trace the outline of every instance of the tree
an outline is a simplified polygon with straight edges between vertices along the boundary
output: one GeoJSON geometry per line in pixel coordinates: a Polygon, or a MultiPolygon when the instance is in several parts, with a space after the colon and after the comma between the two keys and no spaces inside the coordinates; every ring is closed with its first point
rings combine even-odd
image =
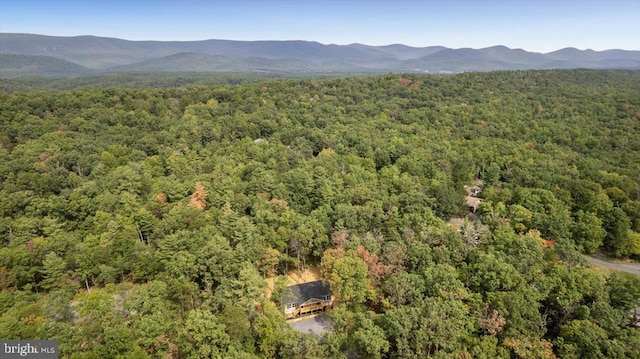
{"type": "Polygon", "coordinates": [[[251,334],[249,326],[249,317],[244,308],[233,304],[227,304],[219,315],[220,322],[225,325],[227,333],[232,341],[242,343],[249,338],[250,338],[251,334]]]}
{"type": "Polygon", "coordinates": [[[415,301],[420,298],[425,287],[424,282],[420,276],[416,274],[410,274],[401,270],[400,272],[392,273],[382,284],[382,289],[385,295],[385,298],[389,301],[391,305],[396,306],[404,305],[415,301]]]}
{"type": "Polygon", "coordinates": [[[270,299],[277,305],[281,305],[282,298],[288,294],[292,295],[292,293],[287,293],[291,291],[288,287],[288,278],[285,276],[278,276],[274,283],[274,287],[272,291],[270,299]]]}
{"type": "Polygon", "coordinates": [[[573,358],[606,358],[623,357],[624,350],[619,343],[609,340],[606,331],[590,321],[586,320],[575,320],[561,327],[557,342],[558,352],[562,357],[573,358]]]}
{"type": "Polygon", "coordinates": [[[487,305],[482,312],[482,316],[479,320],[480,327],[488,334],[494,336],[498,334],[502,329],[506,323],[506,321],[504,317],[500,315],[498,311],[494,309],[489,311],[487,305]]]}
{"type": "Polygon", "coordinates": [[[507,263],[502,259],[493,254],[486,254],[478,251],[474,256],[475,257],[468,267],[469,272],[468,281],[470,287],[475,290],[483,292],[504,291],[513,289],[523,282],[522,277],[513,266],[507,263]]]}
{"type": "Polygon", "coordinates": [[[125,359],[130,352],[136,352],[137,346],[135,345],[134,336],[131,329],[124,326],[117,326],[112,324],[103,329],[102,338],[102,343],[93,347],[92,354],[98,357],[125,357],[125,359]]]}
{"type": "Polygon", "coordinates": [[[598,216],[593,213],[580,210],[576,215],[576,221],[573,230],[573,238],[576,244],[587,254],[592,254],[601,246],[606,235],[606,231],[602,227],[602,222],[598,216]]]}
{"type": "Polygon", "coordinates": [[[469,247],[473,248],[477,246],[485,240],[489,232],[488,226],[481,224],[481,221],[471,221],[464,217],[464,221],[460,229],[460,233],[463,240],[465,244],[469,247]]]}
{"type": "Polygon", "coordinates": [[[217,318],[212,312],[205,309],[197,309],[189,312],[183,326],[178,335],[178,340],[180,351],[185,357],[194,358],[225,358],[229,349],[230,339],[226,333],[224,325],[218,322],[217,318]]]}
{"type": "Polygon", "coordinates": [[[201,182],[196,182],[195,186],[195,190],[191,196],[189,206],[201,211],[206,210],[206,200],[208,194],[201,182]]]}
{"type": "Polygon", "coordinates": [[[543,303],[545,310],[547,324],[547,328],[551,331],[557,332],[559,327],[571,319],[585,319],[589,317],[591,310],[597,302],[606,298],[606,291],[604,286],[604,282],[601,277],[582,267],[568,268],[564,266],[556,265],[547,272],[547,279],[544,283],[547,291],[546,298],[543,303]]]}
{"type": "Polygon", "coordinates": [[[498,340],[495,336],[487,335],[478,337],[470,337],[466,340],[465,344],[468,354],[470,354],[472,358],[483,359],[493,359],[497,358],[506,359],[511,357],[506,347],[498,346],[498,340]]]}
{"type": "Polygon", "coordinates": [[[524,337],[514,338],[506,338],[503,342],[503,346],[511,349],[514,354],[509,357],[513,358],[524,359],[557,359],[553,351],[553,347],[552,343],[545,339],[538,340],[536,337],[524,337]]]}
{"type": "Polygon", "coordinates": [[[640,257],[640,232],[637,232],[632,230],[628,230],[628,232],[627,236],[630,243],[630,252],[632,256],[636,256],[636,258],[640,257]]]}
{"type": "Polygon", "coordinates": [[[288,336],[288,332],[291,330],[285,321],[284,318],[274,304],[269,301],[263,301],[262,306],[263,313],[256,320],[254,328],[257,346],[260,352],[266,357],[273,358],[275,354],[284,343],[288,336]]]}
{"type": "Polygon", "coordinates": [[[441,351],[445,353],[453,353],[461,348],[461,339],[467,335],[472,324],[468,315],[468,309],[461,301],[438,298],[427,298],[422,302],[409,306],[401,306],[384,314],[384,327],[393,350],[399,358],[427,357],[441,351]]]}
{"type": "Polygon", "coordinates": [[[630,221],[625,212],[621,208],[615,207],[607,213],[604,226],[607,232],[604,242],[612,251],[615,256],[619,257],[623,257],[627,256],[631,253],[633,245],[629,237],[630,221]]]}
{"type": "Polygon", "coordinates": [[[380,262],[378,255],[370,252],[361,245],[356,246],[356,252],[359,257],[364,260],[368,267],[368,276],[370,280],[373,285],[379,285],[382,281],[391,271],[391,267],[380,262]]]}
{"type": "Polygon", "coordinates": [[[45,257],[43,264],[43,270],[44,278],[41,284],[43,288],[48,289],[56,288],[59,284],[59,282],[65,274],[67,265],[65,261],[61,258],[54,252],[49,252],[45,257]]]}
{"type": "Polygon", "coordinates": [[[490,308],[497,310],[499,314],[505,318],[506,323],[499,335],[502,338],[518,338],[525,337],[540,338],[545,331],[544,322],[539,310],[539,294],[528,288],[521,287],[516,290],[510,291],[499,291],[486,293],[486,303],[488,303],[490,308]]]}
{"type": "Polygon", "coordinates": [[[625,273],[613,273],[607,280],[606,286],[609,291],[610,302],[613,307],[619,308],[625,310],[631,310],[640,306],[640,278],[636,275],[625,273]]]}
{"type": "Polygon", "coordinates": [[[325,357],[326,356],[321,356],[319,338],[313,335],[293,331],[286,338],[278,353],[280,358],[317,359],[325,357]]]}
{"type": "Polygon", "coordinates": [[[59,322],[71,322],[73,315],[72,309],[70,305],[72,298],[71,294],[62,290],[51,291],[46,299],[46,309],[47,307],[46,316],[48,320],[59,322]]]}
{"type": "Polygon", "coordinates": [[[276,273],[276,267],[280,262],[281,253],[277,250],[270,247],[264,249],[261,259],[260,257],[260,265],[261,271],[265,277],[273,277],[276,273]]]}
{"type": "Polygon", "coordinates": [[[216,294],[220,295],[228,303],[234,303],[245,310],[246,313],[250,313],[263,295],[266,284],[262,277],[254,266],[248,262],[244,262],[238,274],[237,278],[232,278],[222,282],[220,287],[216,290],[216,294]]]}
{"type": "Polygon", "coordinates": [[[352,337],[353,342],[359,353],[364,358],[378,359],[383,357],[383,355],[389,351],[390,344],[386,338],[386,335],[383,329],[376,325],[374,321],[369,317],[365,315],[360,315],[356,318],[358,323],[352,337]]]}
{"type": "Polygon", "coordinates": [[[139,346],[143,348],[148,354],[163,355],[167,354],[170,349],[170,339],[175,330],[175,316],[173,313],[173,307],[167,299],[168,292],[167,283],[160,281],[151,281],[149,283],[137,286],[131,289],[123,303],[123,309],[127,312],[131,327],[135,329],[138,338],[137,341],[139,346]]]}
{"type": "Polygon", "coordinates": [[[138,344],[149,354],[163,355],[168,354],[171,344],[169,340],[173,330],[173,322],[167,320],[166,315],[159,311],[154,313],[148,314],[141,317],[139,323],[137,324],[138,344]]]}
{"type": "Polygon", "coordinates": [[[446,264],[437,264],[424,270],[423,277],[424,284],[423,286],[425,295],[431,297],[454,298],[462,299],[468,296],[468,294],[463,282],[458,279],[458,274],[456,270],[453,266],[446,264]]]}
{"type": "Polygon", "coordinates": [[[356,256],[353,251],[343,257],[336,260],[333,264],[330,275],[328,279],[332,291],[339,301],[343,301],[348,305],[361,303],[369,298],[369,278],[367,277],[368,269],[365,261],[356,256]]]}
{"type": "Polygon", "coordinates": [[[320,265],[320,271],[323,277],[326,278],[330,277],[335,262],[339,259],[343,258],[345,255],[345,250],[341,245],[336,248],[327,249],[323,254],[320,265]]]}

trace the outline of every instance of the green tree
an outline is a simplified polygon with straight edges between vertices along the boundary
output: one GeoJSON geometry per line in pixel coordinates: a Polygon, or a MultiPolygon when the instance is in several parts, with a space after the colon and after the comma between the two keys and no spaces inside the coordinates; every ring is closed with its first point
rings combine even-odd
{"type": "Polygon", "coordinates": [[[463,282],[458,279],[458,274],[456,270],[453,266],[446,264],[436,264],[435,266],[425,269],[423,276],[424,283],[423,287],[426,295],[430,297],[455,298],[461,299],[467,297],[468,294],[463,282]]]}
{"type": "Polygon", "coordinates": [[[386,313],[384,317],[384,325],[390,344],[398,358],[428,357],[439,352],[453,354],[461,348],[461,340],[467,335],[472,324],[468,315],[468,309],[460,300],[450,300],[439,298],[427,298],[423,303],[415,303],[411,306],[403,306],[386,313]]]}
{"type": "Polygon", "coordinates": [[[352,252],[341,258],[337,259],[333,263],[328,281],[333,292],[340,301],[344,301],[348,305],[362,303],[369,298],[369,279],[367,276],[368,269],[366,263],[352,252]]]}
{"type": "Polygon", "coordinates": [[[42,287],[46,289],[50,289],[54,288],[58,286],[60,281],[66,272],[67,265],[65,261],[61,258],[54,252],[49,252],[45,257],[43,264],[43,270],[44,278],[42,282],[42,287]]]}
{"type": "Polygon", "coordinates": [[[522,277],[513,266],[507,263],[501,258],[493,254],[486,254],[478,251],[474,256],[475,257],[468,267],[469,274],[468,278],[469,286],[474,290],[482,292],[507,291],[515,288],[519,285],[523,283],[522,277]]]}
{"type": "Polygon", "coordinates": [[[178,334],[178,341],[181,354],[188,358],[226,358],[231,340],[225,331],[225,327],[212,312],[205,309],[198,309],[189,312],[185,321],[184,325],[178,334]]]}
{"type": "Polygon", "coordinates": [[[499,291],[486,293],[486,302],[506,319],[506,323],[503,329],[498,336],[502,338],[513,338],[530,337],[540,339],[545,330],[544,321],[539,311],[540,305],[539,300],[540,294],[529,288],[524,287],[520,287],[516,290],[510,291],[499,291]]]}
{"type": "Polygon", "coordinates": [[[389,301],[391,305],[398,306],[407,304],[415,301],[420,298],[425,287],[423,279],[418,274],[410,274],[404,271],[393,273],[382,284],[382,289],[385,295],[385,299],[389,301]]]}
{"type": "Polygon", "coordinates": [[[575,242],[585,253],[590,254],[594,253],[603,243],[603,241],[606,235],[606,231],[602,227],[602,222],[598,216],[590,212],[584,212],[581,210],[577,212],[575,224],[573,230],[573,238],[575,242]]]}
{"type": "Polygon", "coordinates": [[[264,294],[266,284],[262,277],[254,266],[248,262],[244,262],[238,274],[238,277],[234,279],[233,278],[223,282],[216,292],[229,303],[234,303],[245,310],[248,313],[252,311],[256,304],[264,294]]]}
{"type": "Polygon", "coordinates": [[[556,344],[558,353],[563,357],[570,358],[606,358],[623,357],[624,350],[618,342],[609,340],[606,331],[595,324],[587,320],[575,320],[561,327],[558,340],[556,344]]]}
{"type": "Polygon", "coordinates": [[[283,316],[271,301],[263,301],[262,305],[263,313],[257,319],[254,327],[256,342],[259,351],[263,356],[273,358],[279,349],[285,342],[289,334],[290,328],[285,321],[283,316]]]}
{"type": "Polygon", "coordinates": [[[321,354],[319,338],[314,335],[307,334],[307,333],[292,332],[287,337],[279,351],[279,357],[284,358],[311,359],[317,359],[326,357],[319,354],[321,354]]]}
{"type": "Polygon", "coordinates": [[[618,257],[624,257],[631,254],[633,245],[629,237],[630,221],[625,212],[620,208],[616,207],[607,213],[604,226],[607,232],[604,242],[612,251],[613,254],[618,257]]]}
{"type": "Polygon", "coordinates": [[[608,278],[606,283],[610,298],[610,302],[613,307],[619,308],[625,310],[632,310],[640,306],[640,278],[636,275],[625,273],[614,273],[608,278]]]}
{"type": "Polygon", "coordinates": [[[357,318],[357,327],[354,332],[352,338],[355,346],[362,357],[375,359],[382,358],[389,350],[390,345],[387,339],[384,330],[375,324],[373,320],[367,316],[363,315],[359,315],[357,318]]]}

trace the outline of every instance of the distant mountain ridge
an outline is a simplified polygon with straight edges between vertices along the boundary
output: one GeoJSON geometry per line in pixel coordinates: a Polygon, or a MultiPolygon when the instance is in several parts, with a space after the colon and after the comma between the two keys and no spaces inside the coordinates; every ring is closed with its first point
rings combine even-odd
{"type": "Polygon", "coordinates": [[[580,68],[602,69],[609,68],[640,68],[640,51],[618,50],[595,51],[566,48],[544,54],[499,46],[477,49],[465,48],[455,49],[439,46],[418,48],[399,44],[383,46],[372,46],[360,44],[340,45],[327,45],[309,41],[243,41],[221,40],[185,41],[132,41],[114,38],[90,36],[62,37],[28,34],[0,33],[0,76],[57,76],[82,75],[87,73],[140,72],[250,72],[254,71],[303,73],[308,72],[367,73],[392,72],[410,72],[431,73],[525,69],[580,68]],[[43,57],[53,58],[49,62],[53,66],[48,66],[43,57]]]}
{"type": "Polygon", "coordinates": [[[74,76],[86,74],[91,74],[91,70],[75,63],[61,59],[48,56],[32,55],[17,55],[0,53],[0,77],[32,76],[36,75],[41,76],[48,76],[49,73],[53,76],[74,76]]]}

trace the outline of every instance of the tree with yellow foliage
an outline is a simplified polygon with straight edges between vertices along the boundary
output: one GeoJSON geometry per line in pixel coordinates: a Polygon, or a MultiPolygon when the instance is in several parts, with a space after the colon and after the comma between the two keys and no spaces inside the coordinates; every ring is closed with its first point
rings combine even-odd
{"type": "Polygon", "coordinates": [[[196,182],[195,186],[195,190],[190,199],[189,206],[201,211],[206,208],[206,199],[208,194],[204,187],[200,182],[196,182]]]}

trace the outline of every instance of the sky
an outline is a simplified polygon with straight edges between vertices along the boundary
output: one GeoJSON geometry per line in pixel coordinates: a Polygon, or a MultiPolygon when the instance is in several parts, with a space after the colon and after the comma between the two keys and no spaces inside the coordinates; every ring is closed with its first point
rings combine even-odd
{"type": "Polygon", "coordinates": [[[463,1],[409,0],[240,0],[232,1],[210,0],[0,0],[0,32],[68,36],[91,35],[136,40],[186,41],[212,39],[243,40],[302,40],[315,41],[325,44],[351,44],[384,45],[400,43],[414,47],[435,46],[482,48],[499,45],[544,53],[567,47],[598,50],[613,49],[640,50],[640,0],[522,0],[500,1],[470,0],[463,1]]]}

